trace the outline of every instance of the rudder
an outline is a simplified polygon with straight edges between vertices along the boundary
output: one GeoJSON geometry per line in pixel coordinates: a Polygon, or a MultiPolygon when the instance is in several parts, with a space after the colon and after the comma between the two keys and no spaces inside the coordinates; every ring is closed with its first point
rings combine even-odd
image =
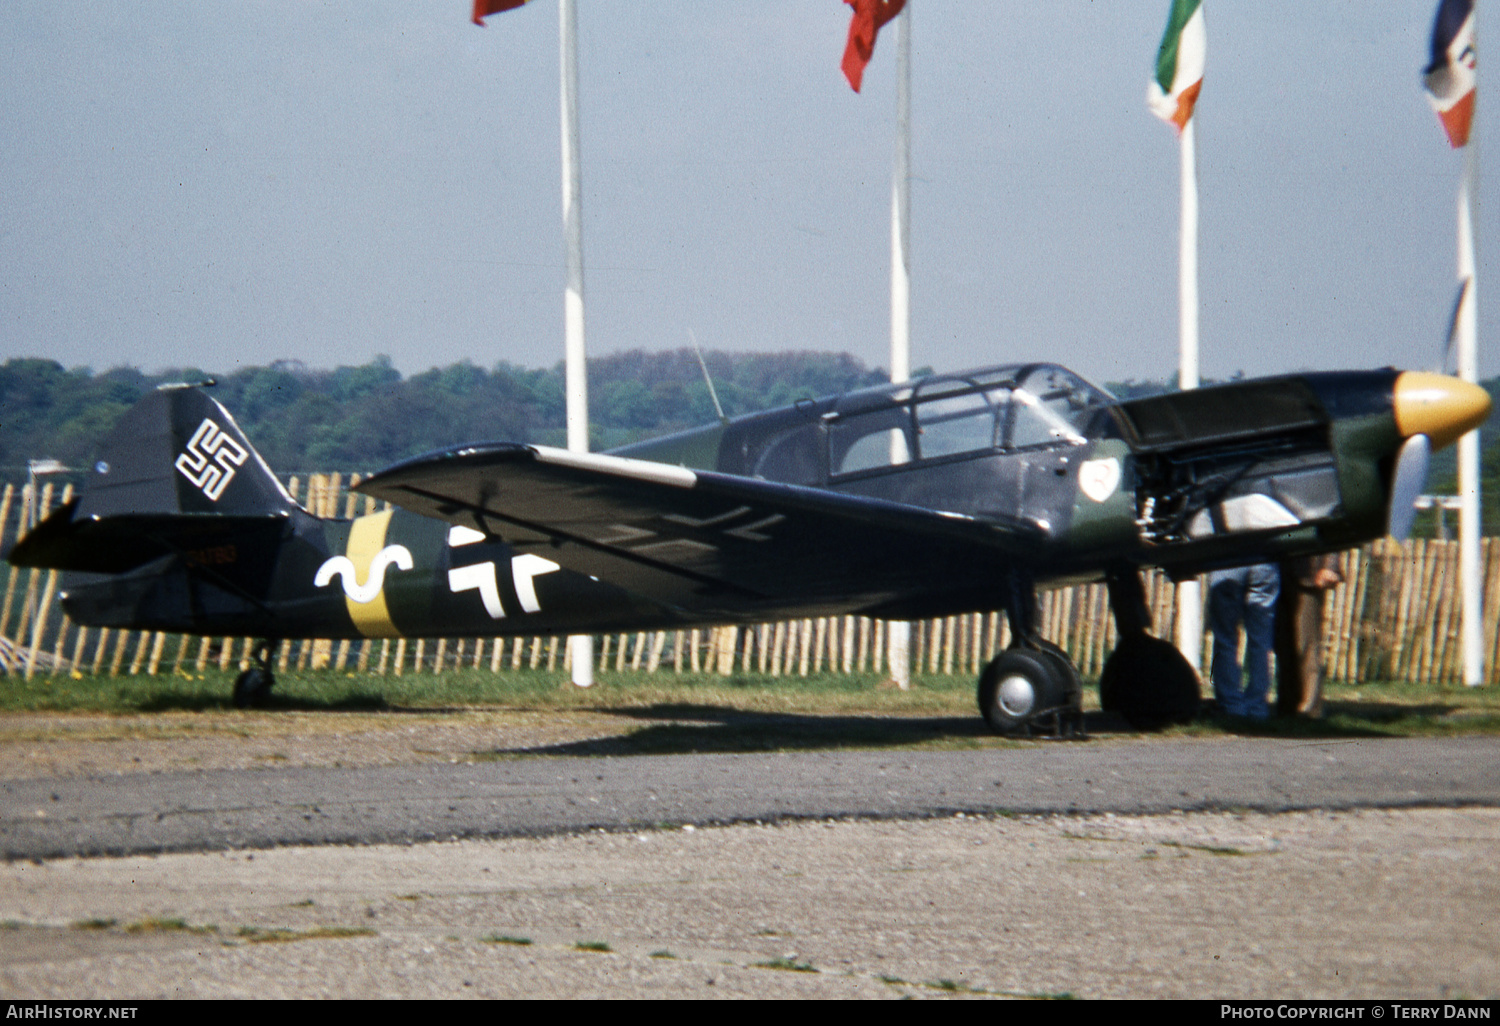
{"type": "Polygon", "coordinates": [[[234,541],[247,551],[267,551],[299,508],[243,434],[228,411],[195,387],[173,386],[148,395],[127,411],[103,442],[79,497],[57,509],[3,554],[14,565],[103,574],[123,574],[167,556],[179,556],[234,541]]]}
{"type": "Polygon", "coordinates": [[[297,507],[226,409],[197,387],[169,386],[150,394],[127,411],[104,442],[85,482],[77,517],[100,517],[123,514],[211,513],[250,516],[284,513],[297,507]]]}

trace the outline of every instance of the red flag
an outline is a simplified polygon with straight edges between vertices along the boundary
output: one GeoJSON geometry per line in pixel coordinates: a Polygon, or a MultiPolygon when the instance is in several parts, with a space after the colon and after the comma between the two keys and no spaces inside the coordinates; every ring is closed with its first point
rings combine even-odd
{"type": "Polygon", "coordinates": [[[529,0],[474,0],[473,15],[473,23],[480,26],[484,24],[482,19],[490,15],[507,11],[523,6],[529,0]]]}
{"type": "Polygon", "coordinates": [[[846,48],[842,62],[842,69],[854,91],[859,92],[861,86],[863,73],[872,56],[878,30],[901,12],[906,0],[845,0],[854,10],[846,48]]]}

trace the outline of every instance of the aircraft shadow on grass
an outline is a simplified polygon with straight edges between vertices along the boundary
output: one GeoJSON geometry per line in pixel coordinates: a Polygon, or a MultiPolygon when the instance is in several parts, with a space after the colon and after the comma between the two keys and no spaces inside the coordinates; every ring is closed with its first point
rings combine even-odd
{"type": "Polygon", "coordinates": [[[623,719],[622,732],[613,736],[542,746],[502,750],[492,754],[596,756],[804,751],[894,747],[947,742],[974,743],[994,736],[980,720],[961,716],[912,717],[750,712],[717,706],[673,703],[626,709],[598,709],[594,711],[623,719]]]}
{"type": "MultiPolygon", "coordinates": [[[[645,721],[645,725],[614,736],[545,746],[498,750],[485,754],[600,756],[894,748],[929,745],[962,749],[986,747],[1023,740],[998,741],[983,723],[961,716],[922,717],[759,713],[706,705],[672,704],[630,709],[599,709],[595,711],[629,720],[645,721]]],[[[1440,718],[1457,708],[1441,704],[1415,706],[1381,703],[1335,704],[1323,720],[1271,720],[1263,722],[1206,718],[1202,721],[1235,736],[1338,740],[1400,736],[1409,732],[1398,725],[1402,720],[1440,718]]],[[[1076,741],[1130,732],[1130,727],[1119,714],[1095,710],[1084,714],[1085,732],[1076,741]]]]}
{"type": "Polygon", "coordinates": [[[1227,733],[1243,736],[1324,739],[1382,738],[1415,735],[1421,724],[1438,722],[1462,710],[1461,706],[1438,702],[1413,705],[1390,702],[1331,702],[1326,704],[1323,719],[1273,718],[1264,722],[1237,718],[1216,718],[1227,733]]]}
{"type": "MultiPolygon", "coordinates": [[[[584,711],[619,718],[622,732],[611,736],[548,745],[497,749],[475,753],[483,757],[530,756],[597,756],[835,750],[929,746],[969,749],[1020,742],[1025,738],[997,739],[982,721],[963,716],[919,716],[756,712],[709,704],[661,703],[635,708],[590,707],[584,711]]],[[[1422,724],[1438,722],[1465,709],[1452,703],[1433,702],[1415,705],[1369,701],[1356,703],[1330,702],[1323,720],[1273,718],[1262,722],[1204,714],[1196,727],[1221,735],[1316,740],[1401,737],[1419,732],[1422,724]]],[[[450,716],[472,711],[472,707],[392,705],[379,692],[364,692],[328,700],[280,693],[270,697],[269,710],[308,713],[380,713],[417,719],[450,716]]],[[[223,696],[193,692],[168,692],[134,707],[141,713],[201,712],[225,709],[223,696]]],[[[1074,740],[1097,740],[1131,732],[1128,723],[1116,713],[1093,710],[1083,714],[1083,733],[1074,740]]],[[[1500,728],[1500,714],[1480,712],[1475,714],[1500,728]]]]}
{"type": "MultiPolygon", "coordinates": [[[[327,700],[297,696],[283,692],[273,696],[264,708],[277,711],[318,713],[383,712],[451,713],[459,710],[437,708],[416,710],[394,708],[381,694],[366,692],[345,695],[333,700],[327,700]]],[[[209,712],[233,707],[230,698],[224,695],[192,691],[173,692],[168,691],[131,705],[132,710],[142,713],[209,712]]]]}

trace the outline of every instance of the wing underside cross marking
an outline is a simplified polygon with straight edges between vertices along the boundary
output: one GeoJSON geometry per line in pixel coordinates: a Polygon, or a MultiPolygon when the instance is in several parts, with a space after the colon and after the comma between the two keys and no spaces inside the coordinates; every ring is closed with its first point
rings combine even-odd
{"type": "Polygon", "coordinates": [[[609,524],[609,530],[614,533],[594,539],[601,544],[613,546],[624,546],[628,543],[656,537],[656,532],[643,528],[621,523],[609,524]]]}
{"type": "MultiPolygon", "coordinates": [[[[701,585],[759,599],[768,597],[760,591],[723,578],[645,556],[629,548],[612,546],[586,534],[464,502],[460,507],[472,513],[476,523],[484,523],[487,534],[496,535],[503,533],[494,525],[503,524],[551,541],[553,545],[572,544],[633,562],[645,567],[680,578],[694,581],[701,585]]],[[[453,505],[453,497],[432,492],[408,483],[401,489],[414,497],[434,503],[453,505]]]]}
{"type": "Polygon", "coordinates": [[[675,513],[662,514],[655,519],[655,529],[638,523],[615,523],[608,525],[607,533],[594,537],[599,544],[626,549],[639,553],[651,552],[659,555],[676,549],[685,556],[716,552],[723,536],[759,543],[772,540],[765,530],[787,519],[783,514],[775,513],[755,519],[758,514],[749,506],[741,505],[727,511],[701,518],[675,513]],[[748,518],[750,522],[731,526],[748,518]]]}
{"type": "Polygon", "coordinates": [[[750,512],[750,508],[746,506],[739,507],[722,514],[702,519],[698,519],[679,514],[667,514],[662,518],[669,521],[691,527],[701,528],[716,525],[736,518],[750,512]]]}
{"type": "Polygon", "coordinates": [[[786,520],[785,516],[781,514],[773,514],[758,521],[735,528],[726,530],[726,534],[742,539],[760,542],[771,541],[770,535],[759,533],[762,529],[786,520]]]}

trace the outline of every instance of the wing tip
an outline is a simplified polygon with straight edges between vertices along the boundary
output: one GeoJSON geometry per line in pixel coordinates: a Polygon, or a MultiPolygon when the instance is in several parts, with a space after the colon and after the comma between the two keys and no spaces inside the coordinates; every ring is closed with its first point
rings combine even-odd
{"type": "Polygon", "coordinates": [[[534,446],[532,450],[538,462],[575,469],[684,488],[693,488],[698,482],[698,473],[682,466],[597,453],[577,452],[545,446],[534,446]]]}
{"type": "Polygon", "coordinates": [[[384,489],[400,485],[404,479],[418,472],[430,471],[439,467],[458,465],[481,467],[488,465],[536,458],[537,453],[534,447],[522,443],[508,442],[479,442],[432,451],[400,461],[374,473],[353,487],[354,491],[380,497],[384,489]]]}

